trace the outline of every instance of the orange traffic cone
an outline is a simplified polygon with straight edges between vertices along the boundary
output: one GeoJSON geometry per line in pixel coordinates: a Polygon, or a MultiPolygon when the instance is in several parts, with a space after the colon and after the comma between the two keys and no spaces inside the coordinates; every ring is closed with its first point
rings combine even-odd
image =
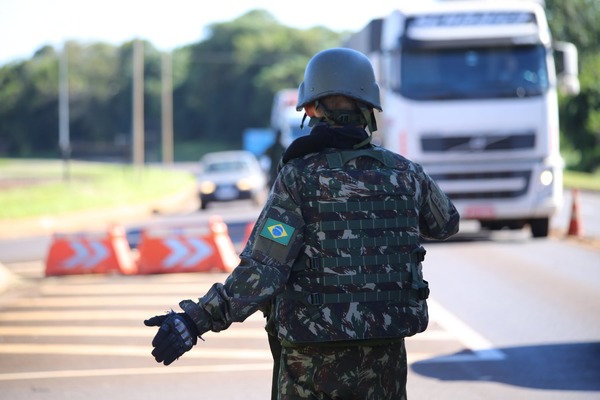
{"type": "Polygon", "coordinates": [[[568,230],[567,235],[570,236],[576,236],[578,237],[583,236],[583,229],[582,225],[580,221],[579,193],[579,189],[572,189],[572,205],[571,216],[568,230]]]}

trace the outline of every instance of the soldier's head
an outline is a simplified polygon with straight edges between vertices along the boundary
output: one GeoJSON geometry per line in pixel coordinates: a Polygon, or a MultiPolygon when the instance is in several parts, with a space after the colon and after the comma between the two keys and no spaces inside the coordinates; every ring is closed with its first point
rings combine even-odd
{"type": "Polygon", "coordinates": [[[313,126],[317,122],[324,121],[333,126],[360,125],[367,127],[372,132],[377,129],[373,112],[374,108],[382,112],[380,101],[379,88],[376,82],[373,68],[368,58],[360,52],[346,48],[334,48],[319,52],[311,58],[306,67],[304,77],[304,81],[300,84],[298,92],[298,102],[296,107],[298,111],[304,109],[306,116],[312,117],[309,126],[313,126]]]}

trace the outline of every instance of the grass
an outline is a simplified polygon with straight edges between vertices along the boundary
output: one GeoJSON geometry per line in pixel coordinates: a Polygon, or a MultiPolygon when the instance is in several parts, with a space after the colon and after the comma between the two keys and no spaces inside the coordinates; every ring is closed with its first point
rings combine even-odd
{"type": "Polygon", "coordinates": [[[564,186],[567,188],[577,188],[582,190],[595,191],[600,192],[600,170],[594,174],[584,173],[583,172],[567,171],[564,172],[564,186]]]}
{"type": "Polygon", "coordinates": [[[66,169],[62,161],[43,160],[0,159],[0,219],[12,219],[62,214],[77,211],[99,209],[137,204],[165,198],[171,194],[177,194],[195,185],[195,178],[187,172],[146,167],[139,171],[130,166],[111,164],[71,161],[66,169]]]}

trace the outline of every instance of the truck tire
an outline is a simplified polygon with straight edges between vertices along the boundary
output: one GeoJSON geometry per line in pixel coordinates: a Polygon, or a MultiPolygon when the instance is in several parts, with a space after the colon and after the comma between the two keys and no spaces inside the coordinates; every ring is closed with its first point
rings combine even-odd
{"type": "Polygon", "coordinates": [[[549,218],[538,218],[530,220],[530,225],[533,238],[540,238],[547,237],[549,233],[549,218]]]}

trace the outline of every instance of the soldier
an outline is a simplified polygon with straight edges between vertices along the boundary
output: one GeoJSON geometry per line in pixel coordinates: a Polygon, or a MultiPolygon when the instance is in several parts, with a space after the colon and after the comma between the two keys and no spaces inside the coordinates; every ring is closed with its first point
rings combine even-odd
{"type": "Polygon", "coordinates": [[[265,152],[265,156],[269,158],[270,162],[269,169],[269,177],[268,186],[271,187],[276,179],[278,172],[278,165],[285,149],[284,145],[282,143],[282,132],[279,128],[275,133],[274,142],[269,146],[265,152]]]}
{"type": "Polygon", "coordinates": [[[267,331],[281,346],[281,353],[276,363],[277,399],[406,399],[407,362],[404,338],[425,330],[428,324],[427,299],[429,292],[427,281],[423,279],[421,263],[426,255],[419,238],[445,239],[458,232],[459,216],[453,204],[419,165],[397,154],[370,144],[371,134],[376,128],[374,109],[381,111],[379,90],[370,61],[361,53],[343,47],[318,52],[308,63],[299,90],[297,109],[310,118],[311,133],[294,141],[285,151],[278,176],[247,244],[240,256],[241,262],[223,283],[215,283],[199,301],[185,300],[179,303],[183,312],[157,316],[145,321],[146,325],[160,327],[152,343],[155,360],[168,365],[193,347],[201,335],[208,331],[218,332],[262,309],[267,316],[267,331]]]}

